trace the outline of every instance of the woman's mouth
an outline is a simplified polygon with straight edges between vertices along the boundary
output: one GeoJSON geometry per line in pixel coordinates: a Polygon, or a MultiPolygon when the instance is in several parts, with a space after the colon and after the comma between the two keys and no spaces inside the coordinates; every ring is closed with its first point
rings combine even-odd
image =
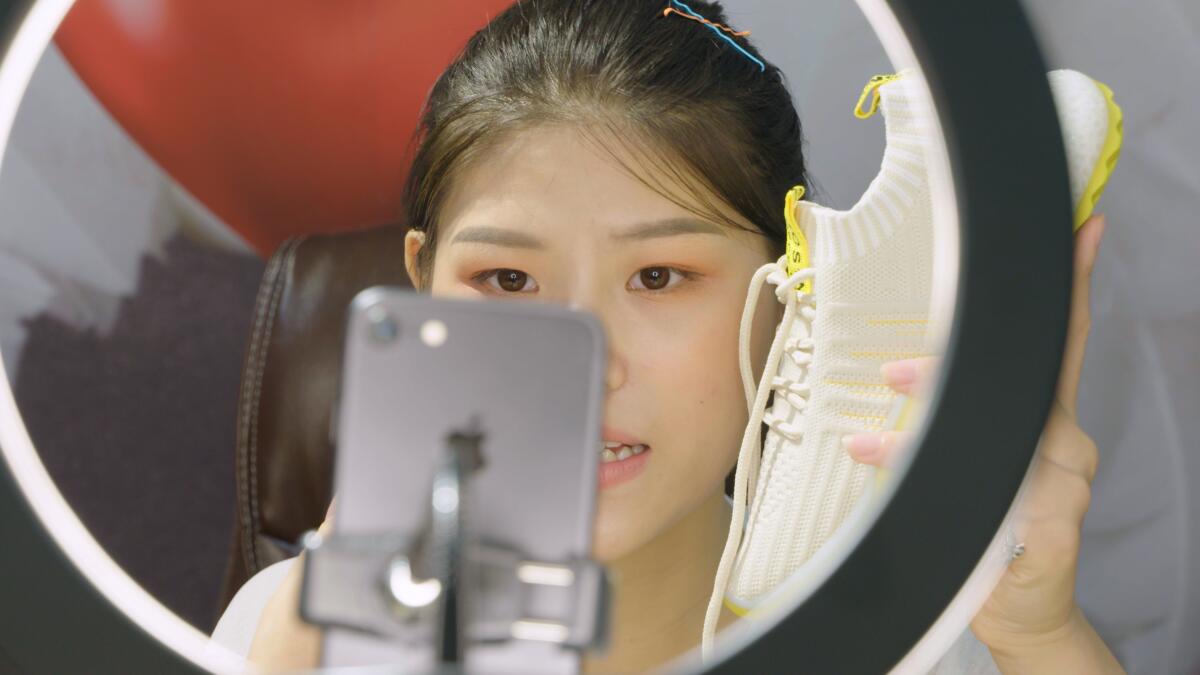
{"type": "Polygon", "coordinates": [[[638,475],[644,468],[650,452],[650,447],[643,444],[635,444],[631,445],[614,441],[605,441],[600,448],[600,464],[598,474],[600,488],[605,489],[630,480],[638,475]]]}

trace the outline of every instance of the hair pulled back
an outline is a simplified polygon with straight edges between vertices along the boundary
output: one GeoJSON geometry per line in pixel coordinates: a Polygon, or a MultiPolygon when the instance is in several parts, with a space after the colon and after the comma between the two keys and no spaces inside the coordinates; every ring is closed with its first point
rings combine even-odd
{"type": "MultiPolygon", "coordinates": [[[[735,37],[737,44],[763,62],[765,70],[699,22],[663,14],[668,0],[528,0],[516,3],[475,34],[435,84],[424,107],[416,139],[418,144],[404,193],[405,224],[428,235],[416,262],[425,279],[432,266],[440,210],[456,175],[512,134],[541,125],[574,125],[619,159],[612,143],[619,144],[638,166],[621,163],[637,178],[693,213],[735,227],[745,227],[725,214],[706,194],[714,195],[782,251],[785,239],[783,197],[790,186],[807,183],[800,121],[780,70],[764,59],[747,39],[735,37]],[[686,199],[670,186],[652,183],[650,165],[688,192],[686,199]]],[[[696,0],[686,4],[710,22],[728,24],[721,3],[696,0]]]]}

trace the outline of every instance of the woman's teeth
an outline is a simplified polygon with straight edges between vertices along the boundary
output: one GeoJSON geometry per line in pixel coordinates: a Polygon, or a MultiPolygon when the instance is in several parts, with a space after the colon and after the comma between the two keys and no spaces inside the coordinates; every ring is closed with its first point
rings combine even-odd
{"type": "Polygon", "coordinates": [[[635,455],[640,454],[647,449],[646,445],[640,444],[629,446],[624,444],[613,442],[605,442],[601,450],[601,462],[604,463],[622,460],[635,455]]]}

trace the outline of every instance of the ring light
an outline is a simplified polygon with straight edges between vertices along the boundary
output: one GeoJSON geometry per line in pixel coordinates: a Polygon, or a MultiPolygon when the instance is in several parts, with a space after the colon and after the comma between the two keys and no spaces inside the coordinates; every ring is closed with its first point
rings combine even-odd
{"type": "MultiPolygon", "coordinates": [[[[935,622],[956,618],[960,627],[990,587],[979,562],[1012,505],[1024,479],[1052,402],[1065,340],[1071,277],[1070,203],[1062,145],[1041,54],[1018,0],[950,4],[933,0],[859,0],[895,64],[919,64],[935,103],[948,159],[939,202],[943,222],[957,223],[957,287],[940,382],[908,470],[881,514],[828,579],[803,603],[756,633],[740,630],[718,650],[711,673],[795,672],[867,672],[926,669],[939,652],[919,643],[947,641],[935,622]],[[863,649],[863,635],[871,637],[871,649],[863,649]]],[[[0,670],[39,672],[129,672],[192,673],[238,669],[241,660],[207,646],[207,637],[178,618],[134,582],[99,546],[64,500],[40,462],[5,378],[0,396],[0,670]]],[[[0,158],[6,146],[18,106],[37,62],[72,3],[68,0],[0,0],[0,158]]]]}

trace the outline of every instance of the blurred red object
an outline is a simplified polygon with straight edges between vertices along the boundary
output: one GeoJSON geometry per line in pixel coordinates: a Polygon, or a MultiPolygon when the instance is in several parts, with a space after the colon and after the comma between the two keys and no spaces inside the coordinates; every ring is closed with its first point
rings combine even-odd
{"type": "Polygon", "coordinates": [[[90,90],[140,146],[176,180],[264,255],[289,236],[305,233],[338,231],[397,221],[400,197],[420,107],[435,79],[474,32],[510,4],[512,0],[259,0],[78,0],[55,36],[57,45],[90,90]]]}

